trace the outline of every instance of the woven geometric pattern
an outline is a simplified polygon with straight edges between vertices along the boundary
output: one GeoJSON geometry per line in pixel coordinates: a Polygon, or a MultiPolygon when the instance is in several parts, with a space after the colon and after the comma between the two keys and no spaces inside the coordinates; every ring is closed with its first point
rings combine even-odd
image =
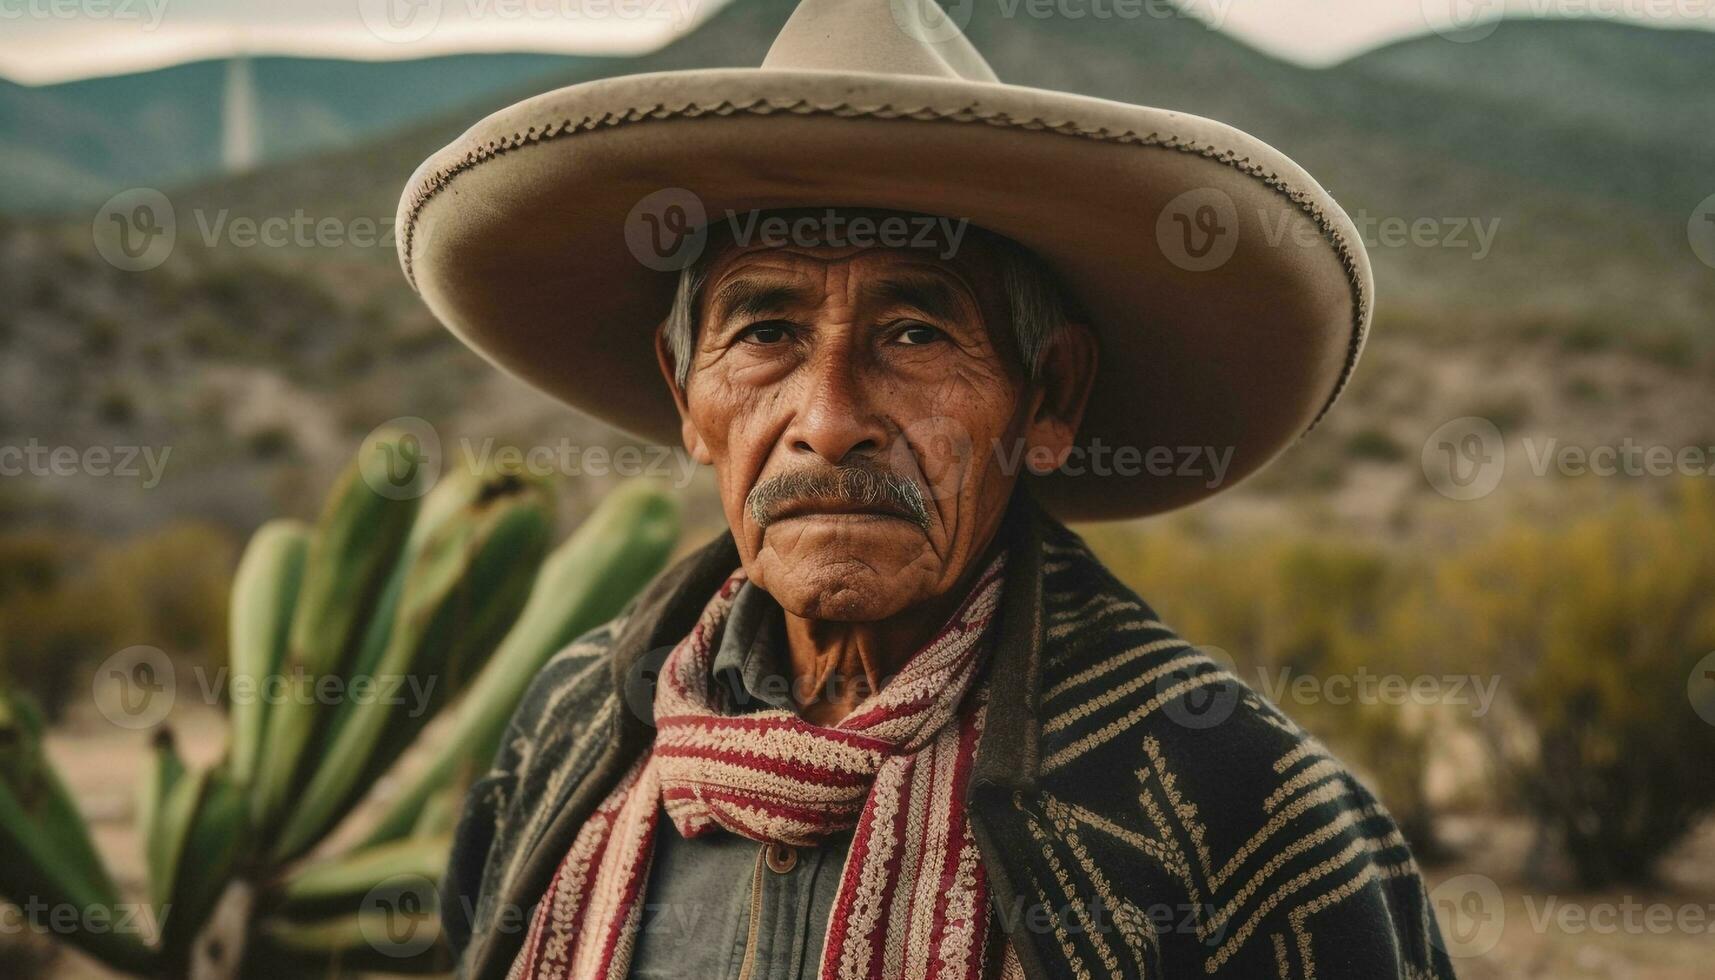
{"type": "MultiPolygon", "coordinates": [[[[1006,745],[979,746],[978,771],[990,776],[969,786],[970,817],[991,886],[991,908],[1010,948],[990,961],[1031,978],[1451,978],[1453,974],[1409,849],[1382,806],[1322,745],[1210,658],[1179,638],[1095,559],[1076,535],[1036,510],[1020,549],[1010,550],[996,670],[1031,675],[1021,694],[997,672],[985,740],[1002,728],[1008,711],[1021,720],[1004,728],[1006,745]],[[984,771],[982,753],[993,750],[1007,758],[1004,784],[984,771]]],[[[504,977],[529,915],[568,846],[577,821],[588,815],[647,746],[647,734],[630,756],[623,749],[624,715],[636,711],[620,662],[648,644],[645,618],[671,618],[677,590],[699,593],[689,618],[732,568],[731,540],[717,542],[669,573],[630,613],[560,653],[532,685],[493,771],[473,788],[457,837],[442,907],[449,933],[467,976],[504,977]]]]}
{"type": "Polygon", "coordinates": [[[1035,794],[1016,793],[990,817],[996,833],[1007,840],[1024,919],[1039,905],[1035,935],[1046,975],[1073,977],[1452,977],[1407,843],[1381,806],[1322,745],[1205,654],[1175,636],[1141,600],[1111,577],[1074,534],[1059,527],[1044,534],[1043,587],[1047,634],[1041,680],[1041,774],[1035,794]]]}

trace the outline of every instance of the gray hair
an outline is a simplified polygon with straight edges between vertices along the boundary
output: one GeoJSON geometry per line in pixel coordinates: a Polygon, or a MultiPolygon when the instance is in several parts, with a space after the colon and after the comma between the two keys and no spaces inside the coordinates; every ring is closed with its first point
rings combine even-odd
{"type": "MultiPolygon", "coordinates": [[[[1043,351],[1073,315],[1067,299],[1058,282],[1039,257],[1016,243],[999,235],[985,234],[993,251],[1023,369],[1030,380],[1037,380],[1043,351]]],[[[682,391],[689,381],[697,323],[697,304],[707,277],[709,254],[680,272],[673,302],[664,325],[665,339],[673,359],[676,383],[682,391]]]]}

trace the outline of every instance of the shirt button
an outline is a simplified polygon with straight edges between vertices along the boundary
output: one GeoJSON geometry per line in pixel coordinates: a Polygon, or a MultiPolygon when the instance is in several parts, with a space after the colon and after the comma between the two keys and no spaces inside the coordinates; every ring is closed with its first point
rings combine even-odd
{"type": "Polygon", "coordinates": [[[776,843],[772,843],[766,846],[765,855],[765,860],[769,869],[775,873],[784,875],[792,871],[795,867],[798,860],[798,854],[797,849],[789,845],[776,843]]]}

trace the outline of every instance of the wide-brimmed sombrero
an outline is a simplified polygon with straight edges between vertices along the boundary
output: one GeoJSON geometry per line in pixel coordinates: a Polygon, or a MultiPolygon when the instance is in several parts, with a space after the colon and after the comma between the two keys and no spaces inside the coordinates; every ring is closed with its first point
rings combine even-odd
{"type": "Polygon", "coordinates": [[[954,216],[1017,241],[1043,258],[1086,314],[1100,341],[1100,368],[1080,437],[1078,473],[1033,477],[1038,498],[1065,519],[1119,518],[1159,512],[1205,498],[1259,469],[1322,419],[1352,374],[1370,321],[1372,288],[1367,257],[1349,218],[1308,174],[1266,143],[1222,124],[1182,113],[1000,83],[964,35],[927,0],[803,0],[758,69],[693,70],[608,78],[548,92],[485,118],[418,168],[400,201],[399,252],[406,275],[438,317],[484,357],[578,409],[645,438],[676,444],[679,428],[674,403],[656,365],[651,333],[669,310],[690,225],[756,209],[854,207],[954,216]]]}

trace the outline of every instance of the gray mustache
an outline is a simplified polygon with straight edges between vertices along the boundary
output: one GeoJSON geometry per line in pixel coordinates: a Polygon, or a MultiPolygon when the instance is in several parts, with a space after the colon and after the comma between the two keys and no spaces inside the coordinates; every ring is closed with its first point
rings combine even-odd
{"type": "Polygon", "coordinates": [[[786,503],[802,500],[840,500],[861,507],[886,507],[903,512],[922,529],[928,530],[930,518],[922,490],[914,481],[874,464],[857,463],[785,473],[760,482],[747,496],[746,505],[752,519],[763,530],[774,520],[774,516],[786,503]]]}

